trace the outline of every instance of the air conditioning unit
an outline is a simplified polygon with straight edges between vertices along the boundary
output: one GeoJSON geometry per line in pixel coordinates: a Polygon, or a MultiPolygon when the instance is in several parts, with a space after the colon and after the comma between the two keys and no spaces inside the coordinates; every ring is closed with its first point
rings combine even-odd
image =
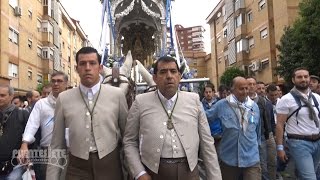
{"type": "Polygon", "coordinates": [[[221,16],[221,12],[218,12],[217,14],[217,18],[219,18],[221,16]]]}
{"type": "Polygon", "coordinates": [[[17,16],[21,16],[21,8],[18,6],[17,5],[14,9],[14,15],[17,16]]]}
{"type": "Polygon", "coordinates": [[[261,65],[260,61],[255,61],[253,62],[249,65],[250,70],[254,72],[258,71],[259,69],[260,71],[261,65]]]}

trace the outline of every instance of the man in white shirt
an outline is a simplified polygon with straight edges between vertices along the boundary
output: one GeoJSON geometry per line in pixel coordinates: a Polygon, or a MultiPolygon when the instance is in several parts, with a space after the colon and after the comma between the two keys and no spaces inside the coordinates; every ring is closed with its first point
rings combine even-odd
{"type": "Polygon", "coordinates": [[[284,162],[288,160],[288,159],[284,150],[283,142],[284,128],[288,138],[287,142],[290,152],[290,154],[295,163],[299,179],[308,179],[316,180],[316,175],[315,170],[318,167],[320,159],[320,147],[319,108],[320,96],[314,93],[312,93],[309,87],[310,78],[308,70],[301,68],[296,68],[292,76],[292,81],[295,85],[293,89],[279,100],[276,106],[277,116],[276,134],[277,152],[279,159],[284,162]]]}
{"type": "MultiPolygon", "coordinates": [[[[32,144],[36,140],[35,137],[36,132],[40,129],[41,131],[41,136],[40,143],[41,149],[47,150],[51,142],[52,133],[54,125],[54,114],[56,99],[60,93],[66,90],[68,80],[68,76],[62,72],[54,72],[51,76],[52,91],[48,97],[40,99],[34,106],[31,112],[23,135],[22,144],[20,149],[21,161],[26,163],[29,153],[28,145],[32,144]]],[[[30,159],[35,164],[36,178],[41,180],[45,180],[45,174],[46,164],[42,161],[44,157],[30,157],[30,159]]]]}

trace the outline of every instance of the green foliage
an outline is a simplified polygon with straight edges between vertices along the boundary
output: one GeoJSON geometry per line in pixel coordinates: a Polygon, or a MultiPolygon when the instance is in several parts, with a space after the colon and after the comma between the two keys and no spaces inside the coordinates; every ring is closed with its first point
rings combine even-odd
{"type": "Polygon", "coordinates": [[[292,27],[286,28],[285,32],[280,41],[280,43],[277,47],[280,52],[279,59],[279,65],[277,69],[278,74],[283,77],[287,82],[291,82],[291,75],[295,68],[301,67],[305,67],[309,70],[310,74],[319,75],[320,69],[319,56],[320,58],[320,5],[319,0],[303,0],[299,7],[300,9],[300,18],[296,20],[292,27]]]}
{"type": "Polygon", "coordinates": [[[47,81],[42,82],[44,83],[39,83],[37,86],[36,90],[40,93],[42,92],[43,87],[49,84],[49,82],[47,81]]]}
{"type": "Polygon", "coordinates": [[[240,76],[244,77],[245,76],[245,72],[242,70],[241,70],[237,67],[231,67],[227,69],[223,74],[220,79],[220,84],[224,84],[228,86],[229,87],[231,87],[232,81],[235,77],[240,76]]]}

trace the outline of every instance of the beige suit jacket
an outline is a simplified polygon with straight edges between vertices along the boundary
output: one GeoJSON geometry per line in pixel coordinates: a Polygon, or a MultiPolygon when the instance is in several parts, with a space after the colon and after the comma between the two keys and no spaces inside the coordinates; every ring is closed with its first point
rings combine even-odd
{"type": "MultiPolygon", "coordinates": [[[[89,148],[90,144],[89,140],[91,133],[91,125],[93,130],[93,131],[98,153],[100,159],[102,158],[114,150],[118,145],[119,141],[121,141],[125,126],[128,110],[125,96],[120,89],[102,84],[101,87],[101,91],[94,110],[92,124],[90,122],[90,116],[87,115],[88,110],[81,96],[79,88],[71,89],[59,94],[55,110],[55,123],[53,131],[52,140],[50,146],[52,150],[57,149],[66,149],[65,134],[65,128],[69,128],[69,143],[70,145],[69,150],[72,155],[87,160],[89,157],[89,148]]],[[[61,168],[49,164],[47,170],[47,179],[53,180],[58,179],[59,175],[61,172],[61,168]]],[[[96,93],[94,98],[96,98],[98,93],[96,93]]]]}
{"type": "MultiPolygon", "coordinates": [[[[129,169],[135,178],[140,172],[145,171],[144,165],[154,172],[158,173],[160,158],[164,141],[163,135],[165,135],[167,127],[165,124],[168,118],[158,98],[157,92],[151,92],[137,96],[129,112],[125,132],[123,141],[124,145],[125,156],[128,162],[129,169]],[[160,148],[160,152],[156,151],[160,148]]],[[[200,150],[206,169],[207,179],[210,180],[216,179],[221,179],[221,174],[213,139],[211,136],[209,126],[198,95],[193,93],[179,91],[178,94],[177,104],[173,112],[172,119],[176,131],[187,157],[190,170],[191,171],[197,166],[198,160],[198,154],[200,150]]]]}

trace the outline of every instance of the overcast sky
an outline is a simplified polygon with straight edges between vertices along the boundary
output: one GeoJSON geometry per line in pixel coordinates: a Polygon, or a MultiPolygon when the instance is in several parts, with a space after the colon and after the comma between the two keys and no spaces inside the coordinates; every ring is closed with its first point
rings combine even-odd
{"type": "MultiPolygon", "coordinates": [[[[210,50],[210,30],[205,20],[209,14],[220,0],[175,0],[172,4],[173,9],[172,10],[173,24],[180,24],[185,27],[203,25],[206,30],[205,35],[205,41],[206,51],[209,52],[210,50]]],[[[98,45],[101,31],[101,5],[99,0],[60,0],[62,4],[70,16],[75,19],[80,21],[80,25],[84,30],[92,44],[98,49],[98,45]]]]}

